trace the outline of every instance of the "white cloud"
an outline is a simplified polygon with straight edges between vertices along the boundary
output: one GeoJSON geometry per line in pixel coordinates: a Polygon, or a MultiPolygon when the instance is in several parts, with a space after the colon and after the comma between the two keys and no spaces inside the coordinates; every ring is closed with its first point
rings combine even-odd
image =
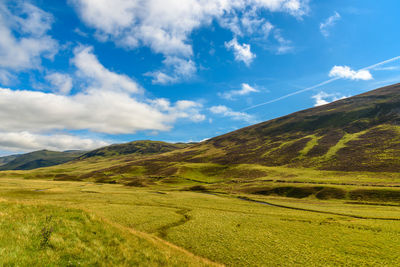
{"type": "Polygon", "coordinates": [[[229,15],[218,18],[218,21],[221,26],[228,29],[237,36],[250,35],[254,39],[259,39],[266,40],[274,26],[267,20],[259,15],[257,8],[252,8],[252,9],[244,11],[240,18],[238,14],[234,13],[229,15]]]}
{"type": "Polygon", "coordinates": [[[322,91],[317,94],[312,96],[312,97],[315,101],[314,107],[315,106],[319,106],[328,104],[335,101],[343,99],[348,98],[348,96],[341,96],[338,94],[329,94],[325,92],[322,91]]]}
{"type": "Polygon", "coordinates": [[[329,34],[329,29],[333,27],[341,18],[340,14],[339,13],[335,11],[334,14],[335,15],[330,16],[327,20],[320,24],[320,28],[321,34],[325,36],[326,37],[328,37],[330,33],[329,34]]]}
{"type": "Polygon", "coordinates": [[[143,90],[137,83],[127,76],[122,74],[118,74],[107,69],[99,62],[97,58],[93,53],[93,48],[85,46],[80,46],[74,49],[74,53],[75,57],[71,61],[78,69],[78,76],[85,78],[89,81],[89,89],[101,90],[110,91],[117,91],[133,93],[141,93],[143,90]]]}
{"type": "MultiPolygon", "coordinates": [[[[212,21],[218,21],[222,26],[230,29],[234,32],[239,32],[241,20],[237,16],[242,13],[247,14],[246,10],[252,9],[256,10],[267,10],[273,12],[285,12],[298,17],[304,15],[308,8],[307,0],[206,0],[117,0],[113,1],[101,0],[70,0],[84,22],[97,30],[96,36],[103,41],[110,40],[123,47],[133,49],[142,46],[150,47],[155,53],[159,53],[166,57],[177,57],[187,61],[193,56],[193,49],[190,40],[190,36],[194,30],[204,26],[210,26],[212,21]]],[[[183,75],[174,76],[163,71],[154,71],[155,83],[176,82],[181,80],[183,75]]],[[[258,20],[264,20],[254,16],[243,20],[243,26],[249,29],[260,26],[258,20]]],[[[264,30],[269,31],[267,25],[264,30]]]]}
{"type": "Polygon", "coordinates": [[[281,33],[281,30],[277,29],[275,29],[274,32],[274,37],[275,39],[278,43],[279,44],[276,51],[277,51],[277,54],[285,54],[291,52],[294,48],[291,41],[284,38],[281,33]]]}
{"type": "Polygon", "coordinates": [[[0,4],[0,68],[12,70],[22,70],[39,68],[41,65],[41,57],[46,57],[51,59],[58,51],[58,42],[45,33],[51,28],[53,18],[50,14],[28,3],[24,3],[16,5],[17,11],[17,15],[12,14],[4,2],[0,4]]]}
{"type": "Polygon", "coordinates": [[[229,117],[235,120],[242,120],[248,122],[254,122],[254,117],[246,113],[234,111],[227,107],[223,105],[219,105],[217,106],[213,106],[210,108],[209,109],[213,114],[217,114],[225,117],[229,117]]]}
{"type": "Polygon", "coordinates": [[[71,95],[63,95],[35,91],[13,90],[0,87],[0,132],[17,132],[21,131],[40,132],[69,129],[74,130],[85,130],[113,134],[131,133],[142,130],[150,130],[165,131],[170,129],[172,124],[178,119],[186,119],[194,121],[200,121],[206,118],[199,112],[203,105],[190,101],[179,101],[172,103],[164,99],[147,99],[142,94],[138,95],[139,99],[133,97],[132,93],[142,93],[143,89],[134,81],[125,75],[115,73],[110,71],[103,66],[92,52],[92,47],[79,47],[75,52],[75,57],[71,62],[75,65],[82,84],[86,85],[81,92],[71,95]]]}
{"type": "Polygon", "coordinates": [[[241,61],[245,63],[248,67],[256,56],[256,55],[251,52],[251,48],[249,44],[245,44],[241,45],[238,42],[236,38],[235,38],[230,41],[231,42],[225,43],[226,48],[233,50],[236,62],[237,61],[241,61]]]}
{"type": "Polygon", "coordinates": [[[75,136],[71,135],[59,134],[48,135],[36,134],[25,131],[20,132],[0,132],[0,149],[9,151],[18,152],[24,152],[45,149],[58,151],[73,150],[92,150],[104,146],[109,145],[109,143],[104,141],[88,138],[82,138],[75,136]]]}
{"type": "Polygon", "coordinates": [[[73,85],[72,83],[72,79],[68,74],[64,74],[55,72],[56,73],[51,73],[45,76],[45,78],[52,86],[52,91],[57,92],[63,94],[69,94],[71,90],[73,85]]]}
{"type": "Polygon", "coordinates": [[[347,66],[334,66],[331,70],[329,74],[330,77],[335,77],[348,79],[355,80],[369,80],[374,79],[369,71],[370,70],[362,70],[356,71],[347,66]]]}
{"type": "Polygon", "coordinates": [[[241,88],[240,90],[234,90],[219,94],[221,97],[229,100],[233,100],[235,96],[241,96],[251,94],[249,93],[259,92],[259,90],[258,90],[246,83],[242,83],[241,88]]]}

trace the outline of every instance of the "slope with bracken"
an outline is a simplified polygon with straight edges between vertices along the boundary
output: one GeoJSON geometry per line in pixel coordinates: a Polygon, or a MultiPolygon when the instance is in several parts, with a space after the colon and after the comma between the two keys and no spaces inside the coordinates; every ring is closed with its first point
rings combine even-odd
{"type": "Polygon", "coordinates": [[[258,164],[266,166],[279,166],[315,168],[325,170],[395,172],[400,171],[400,84],[396,84],[325,105],[298,112],[279,118],[248,127],[214,138],[168,156],[157,158],[161,161],[181,161],[197,163],[208,162],[223,164],[258,164]]]}

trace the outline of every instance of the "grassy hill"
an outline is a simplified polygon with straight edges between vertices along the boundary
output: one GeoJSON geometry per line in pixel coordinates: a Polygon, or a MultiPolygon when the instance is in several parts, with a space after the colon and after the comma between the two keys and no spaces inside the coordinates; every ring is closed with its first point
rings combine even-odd
{"type": "Polygon", "coordinates": [[[400,84],[396,84],[342,100],[326,105],[309,109],[238,130],[227,134],[210,139],[180,153],[159,160],[200,163],[211,162],[221,164],[258,164],[266,166],[282,166],[315,168],[325,170],[395,172],[400,171],[400,84]]]}
{"type": "Polygon", "coordinates": [[[29,170],[37,168],[46,167],[60,164],[65,163],[74,159],[82,155],[83,151],[76,151],[60,152],[45,150],[37,151],[20,155],[14,157],[12,156],[8,158],[6,163],[0,166],[0,170],[29,170]]]}
{"type": "Polygon", "coordinates": [[[60,152],[44,150],[18,155],[13,155],[0,158],[0,170],[30,170],[38,168],[47,167],[62,164],[74,160],[80,161],[91,158],[110,158],[128,155],[133,157],[140,156],[159,154],[172,151],[183,148],[188,147],[190,144],[180,143],[175,144],[158,141],[146,141],[136,141],[128,143],[111,145],[88,152],[80,151],[68,151],[60,152]]]}
{"type": "Polygon", "coordinates": [[[163,142],[159,141],[154,141],[145,140],[141,141],[136,141],[128,143],[120,144],[116,144],[94,150],[89,152],[85,154],[80,157],[82,159],[93,157],[108,157],[124,155],[145,155],[158,154],[168,152],[187,147],[189,144],[181,143],[175,143],[177,144],[163,142]]]}

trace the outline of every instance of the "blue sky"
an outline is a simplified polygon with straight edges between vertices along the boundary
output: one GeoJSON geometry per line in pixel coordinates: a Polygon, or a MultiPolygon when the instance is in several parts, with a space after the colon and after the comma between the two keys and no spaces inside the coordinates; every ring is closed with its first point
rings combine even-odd
{"type": "Polygon", "coordinates": [[[400,2],[395,0],[378,1],[332,0],[323,1],[307,0],[128,0],[11,1],[2,0],[0,4],[0,155],[32,151],[44,148],[54,150],[83,149],[87,150],[108,144],[147,139],[175,142],[199,141],[249,125],[364,92],[400,81],[399,16],[400,2]]]}

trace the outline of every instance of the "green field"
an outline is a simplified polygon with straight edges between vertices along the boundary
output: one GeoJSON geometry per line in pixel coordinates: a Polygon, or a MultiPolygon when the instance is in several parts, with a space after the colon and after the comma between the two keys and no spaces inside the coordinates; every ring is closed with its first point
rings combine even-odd
{"type": "MultiPolygon", "coordinates": [[[[162,183],[144,187],[130,187],[118,184],[95,183],[88,181],[61,181],[8,178],[9,173],[4,173],[0,183],[0,257],[3,265],[64,266],[90,265],[105,266],[163,266],[167,265],[184,266],[221,265],[236,266],[357,266],[394,266],[400,262],[400,205],[395,201],[380,201],[379,203],[345,199],[320,200],[313,195],[300,198],[281,197],[276,194],[265,195],[247,193],[242,187],[229,189],[228,183],[202,184],[211,192],[193,192],[188,188],[201,183],[188,180],[168,184],[162,183]]],[[[341,185],[343,190],[352,190],[350,185],[341,185]]],[[[259,179],[252,183],[261,183],[259,179]]]]}

